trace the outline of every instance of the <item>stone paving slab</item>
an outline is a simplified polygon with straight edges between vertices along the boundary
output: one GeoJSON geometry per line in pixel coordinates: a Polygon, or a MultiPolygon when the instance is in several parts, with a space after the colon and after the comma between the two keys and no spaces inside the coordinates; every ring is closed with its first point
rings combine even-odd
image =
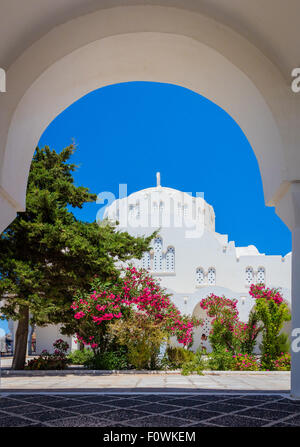
{"type": "Polygon", "coordinates": [[[93,376],[89,375],[81,375],[79,376],[70,374],[62,376],[7,376],[1,377],[0,388],[3,391],[9,391],[34,390],[45,391],[50,390],[81,391],[85,390],[96,391],[112,390],[119,391],[129,390],[130,391],[163,391],[167,392],[172,390],[191,391],[229,391],[233,390],[237,391],[262,392],[289,392],[290,386],[290,372],[276,373],[270,372],[261,376],[240,374],[234,374],[202,375],[176,376],[161,374],[154,375],[138,374],[125,375],[127,374],[93,376]]]}
{"type": "Polygon", "coordinates": [[[195,393],[124,393],[54,393],[48,394],[34,393],[0,393],[0,427],[96,427],[267,427],[282,426],[289,427],[300,427],[300,401],[293,401],[283,394],[274,393],[270,394],[216,393],[207,394],[202,392],[195,393]]]}

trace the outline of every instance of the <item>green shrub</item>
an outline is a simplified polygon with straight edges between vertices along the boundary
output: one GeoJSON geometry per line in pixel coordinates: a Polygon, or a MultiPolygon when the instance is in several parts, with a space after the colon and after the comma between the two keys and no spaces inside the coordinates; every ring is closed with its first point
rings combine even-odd
{"type": "Polygon", "coordinates": [[[128,345],[128,359],[135,369],[140,370],[152,368],[150,366],[151,362],[151,358],[154,364],[157,364],[157,350],[151,349],[152,347],[143,338],[141,341],[137,342],[133,345],[128,345]]]}
{"type": "Polygon", "coordinates": [[[190,360],[187,360],[184,364],[183,362],[181,373],[183,375],[187,375],[191,374],[196,373],[199,375],[201,375],[204,373],[202,372],[205,367],[205,363],[202,356],[202,352],[201,351],[197,351],[190,360]]]}
{"type": "Polygon", "coordinates": [[[208,365],[209,369],[214,370],[222,371],[231,370],[233,369],[234,361],[233,357],[231,352],[227,350],[224,346],[217,344],[219,345],[216,345],[212,353],[209,354],[208,363],[208,365]]]}
{"type": "Polygon", "coordinates": [[[278,335],[278,351],[280,354],[281,356],[281,353],[286,353],[290,352],[290,343],[288,334],[284,332],[283,332],[278,335]]]}
{"type": "Polygon", "coordinates": [[[139,369],[151,369],[149,370],[159,369],[161,362],[159,356],[161,345],[167,340],[167,332],[159,319],[154,321],[145,314],[139,314],[135,313],[126,319],[120,319],[110,326],[110,335],[115,338],[118,344],[126,348],[128,361],[134,368],[139,369]]]}
{"type": "Polygon", "coordinates": [[[88,349],[83,349],[85,350],[77,350],[72,352],[68,355],[68,359],[69,359],[71,364],[76,365],[85,365],[86,361],[87,362],[94,357],[94,354],[92,350],[88,349]]]}
{"type": "Polygon", "coordinates": [[[180,369],[183,365],[183,364],[193,360],[195,355],[192,351],[185,349],[181,347],[174,347],[168,346],[164,357],[162,361],[162,364],[165,368],[170,369],[180,369]]]}
{"type": "Polygon", "coordinates": [[[94,355],[90,358],[88,358],[84,364],[88,369],[103,370],[123,370],[129,368],[126,350],[120,349],[117,351],[108,351],[101,354],[101,353],[94,355]]]}

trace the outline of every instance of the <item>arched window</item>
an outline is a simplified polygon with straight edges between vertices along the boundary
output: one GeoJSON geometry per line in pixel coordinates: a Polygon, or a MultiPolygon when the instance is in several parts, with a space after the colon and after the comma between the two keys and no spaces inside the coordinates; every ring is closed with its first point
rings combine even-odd
{"type": "Polygon", "coordinates": [[[132,204],[130,204],[129,207],[129,216],[133,216],[134,209],[134,205],[132,204]]]}
{"type": "Polygon", "coordinates": [[[159,212],[162,213],[164,209],[164,203],[162,202],[160,202],[159,207],[159,212]]]}
{"type": "Polygon", "coordinates": [[[207,278],[209,286],[210,285],[214,285],[216,282],[216,272],[214,268],[212,267],[208,269],[207,278]]]}
{"type": "Polygon", "coordinates": [[[153,270],[156,271],[162,271],[162,240],[159,236],[158,238],[155,238],[153,247],[154,249],[153,270]]]}
{"type": "Polygon", "coordinates": [[[185,216],[189,215],[188,214],[188,205],[185,204],[183,208],[184,217],[185,216]]]}
{"type": "Polygon", "coordinates": [[[201,268],[197,268],[196,273],[196,285],[203,285],[204,283],[205,276],[204,275],[204,270],[201,268]]]}
{"type": "Polygon", "coordinates": [[[148,270],[150,270],[150,254],[149,252],[145,252],[143,255],[142,260],[142,268],[148,270]]]}
{"type": "Polygon", "coordinates": [[[158,207],[156,202],[154,202],[153,205],[153,211],[156,212],[157,212],[158,207]]]}
{"type": "Polygon", "coordinates": [[[175,250],[173,247],[169,247],[166,254],[166,271],[169,272],[174,272],[175,270],[175,250]]]}
{"type": "Polygon", "coordinates": [[[260,283],[265,283],[265,268],[263,267],[259,267],[257,273],[257,282],[260,283]]]}
{"type": "Polygon", "coordinates": [[[253,283],[254,277],[253,268],[251,267],[247,267],[245,273],[246,284],[251,285],[253,283]]]}

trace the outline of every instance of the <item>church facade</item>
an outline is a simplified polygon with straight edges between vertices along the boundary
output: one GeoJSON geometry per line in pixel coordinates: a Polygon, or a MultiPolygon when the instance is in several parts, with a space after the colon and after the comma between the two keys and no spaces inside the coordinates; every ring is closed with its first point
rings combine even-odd
{"type": "MultiPolygon", "coordinates": [[[[260,282],[265,283],[267,287],[279,287],[285,300],[290,306],[291,298],[291,252],[283,257],[279,255],[267,255],[260,253],[255,246],[237,247],[234,241],[229,241],[228,235],[215,232],[215,215],[213,207],[207,203],[201,195],[194,197],[186,193],[160,185],[160,174],[157,173],[157,186],[139,191],[115,201],[105,209],[104,218],[116,224],[119,231],[126,231],[134,236],[150,235],[157,230],[157,235],[152,242],[152,249],[144,254],[142,260],[133,260],[133,265],[147,270],[160,280],[161,285],[172,295],[172,300],[181,312],[204,320],[203,326],[195,329],[193,350],[197,349],[203,339],[203,334],[208,337],[211,325],[208,317],[199,305],[200,301],[212,293],[236,300],[241,321],[246,322],[250,311],[254,304],[254,300],[249,294],[250,284],[260,282]]],[[[43,328],[36,327],[36,350],[38,354],[44,349],[52,350],[52,343],[58,338],[64,338],[74,351],[77,347],[73,338],[60,335],[59,326],[50,326],[43,328]]],[[[11,322],[11,333],[15,333],[16,325],[11,322]]],[[[289,323],[285,329],[290,332],[289,323]]],[[[206,347],[210,350],[209,342],[206,347]]]]}

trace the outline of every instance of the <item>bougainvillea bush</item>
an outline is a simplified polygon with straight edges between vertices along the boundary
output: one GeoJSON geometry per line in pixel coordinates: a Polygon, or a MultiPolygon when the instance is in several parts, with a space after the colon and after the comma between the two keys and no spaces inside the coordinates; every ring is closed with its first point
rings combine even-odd
{"type": "Polygon", "coordinates": [[[218,345],[222,345],[230,349],[233,349],[233,330],[238,320],[238,312],[236,308],[236,301],[228,299],[224,296],[219,296],[212,294],[200,301],[200,307],[207,312],[207,315],[212,318],[211,324],[212,328],[210,332],[209,339],[214,350],[218,345]]]}
{"type": "Polygon", "coordinates": [[[109,350],[113,350],[121,344],[129,346],[129,335],[132,331],[132,345],[137,345],[136,337],[142,337],[140,332],[142,321],[144,325],[144,331],[150,334],[154,325],[163,334],[162,338],[176,336],[178,342],[184,346],[190,346],[193,341],[193,328],[200,323],[194,319],[181,314],[177,308],[171,301],[170,297],[166,292],[152,276],[143,270],[138,270],[134,267],[129,267],[124,270],[120,280],[115,283],[102,283],[98,278],[94,278],[91,287],[91,293],[82,295],[78,293],[71,307],[78,324],[77,338],[83,345],[91,347],[96,355],[100,355],[109,350]],[[147,324],[152,325],[152,329],[145,327],[147,319],[147,324]],[[116,323],[116,331],[111,330],[116,323]]]}
{"type": "Polygon", "coordinates": [[[202,299],[199,306],[206,311],[208,316],[212,318],[211,324],[212,328],[209,335],[209,339],[214,351],[217,346],[222,346],[234,353],[241,352],[246,352],[251,354],[255,345],[257,336],[261,329],[258,324],[258,322],[255,314],[250,313],[249,320],[247,324],[239,320],[239,314],[237,308],[237,300],[233,300],[229,299],[224,296],[219,296],[211,294],[206,298],[202,299]]]}
{"type": "Polygon", "coordinates": [[[281,371],[290,371],[291,367],[291,354],[287,352],[285,353],[282,352],[278,358],[273,361],[273,366],[274,370],[281,371]]]}
{"type": "Polygon", "coordinates": [[[271,289],[266,287],[262,284],[253,284],[250,288],[250,295],[256,300],[255,307],[255,311],[263,326],[262,333],[261,353],[262,355],[261,368],[269,370],[273,370],[275,367],[273,362],[282,355],[282,336],[280,333],[285,322],[291,320],[291,315],[288,306],[284,301],[282,296],[278,290],[274,288],[271,289]]]}
{"type": "Polygon", "coordinates": [[[253,284],[250,288],[250,294],[255,300],[254,306],[249,315],[248,322],[245,323],[239,320],[239,314],[237,308],[237,301],[222,297],[212,294],[200,302],[201,308],[207,311],[208,316],[212,318],[212,327],[209,337],[213,350],[211,363],[213,368],[218,368],[218,363],[224,367],[229,368],[230,364],[229,360],[225,362],[223,360],[229,358],[229,354],[233,355],[233,361],[232,369],[245,370],[256,370],[260,368],[264,370],[273,370],[281,368],[289,368],[288,357],[283,354],[288,350],[287,335],[281,332],[285,322],[290,320],[290,312],[288,307],[278,289],[271,289],[262,284],[253,284]],[[260,366],[252,355],[256,342],[259,333],[262,333],[261,354],[260,366]],[[222,357],[222,362],[220,361],[215,361],[214,356],[218,359],[222,357]]]}
{"type": "Polygon", "coordinates": [[[259,365],[255,356],[246,353],[242,354],[243,353],[238,353],[237,355],[233,355],[233,364],[232,368],[233,370],[242,371],[258,371],[259,369],[259,365]]]}
{"type": "Polygon", "coordinates": [[[26,365],[25,364],[25,369],[36,370],[61,370],[66,368],[69,363],[71,363],[67,356],[67,352],[69,348],[69,344],[60,338],[53,343],[54,351],[53,353],[49,353],[47,350],[43,350],[40,356],[28,361],[26,365]]]}

